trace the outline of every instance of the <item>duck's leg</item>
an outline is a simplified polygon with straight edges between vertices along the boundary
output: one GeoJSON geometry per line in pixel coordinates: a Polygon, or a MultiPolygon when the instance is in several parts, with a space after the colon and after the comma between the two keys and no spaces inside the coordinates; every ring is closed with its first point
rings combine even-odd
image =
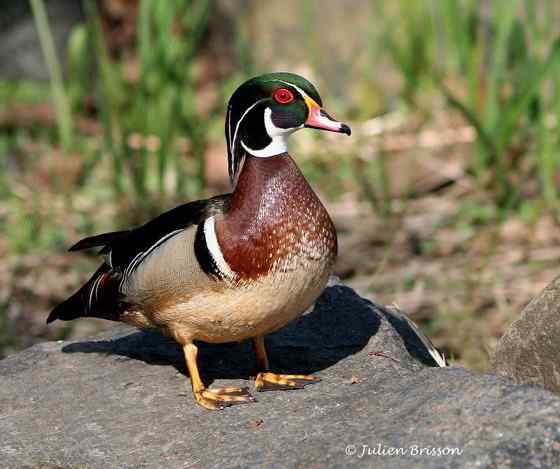
{"type": "Polygon", "coordinates": [[[320,381],[320,378],[310,375],[290,375],[276,374],[269,371],[269,362],[266,351],[264,340],[264,336],[257,336],[254,340],[257,362],[260,370],[256,377],[255,384],[255,390],[260,391],[285,390],[301,389],[307,385],[320,381]]]}
{"type": "Polygon", "coordinates": [[[249,403],[254,401],[253,396],[249,393],[248,388],[228,387],[212,389],[206,388],[200,377],[197,364],[197,347],[190,342],[183,345],[183,350],[186,362],[191,379],[193,393],[196,400],[201,406],[211,410],[220,410],[225,407],[237,404],[249,403]]]}

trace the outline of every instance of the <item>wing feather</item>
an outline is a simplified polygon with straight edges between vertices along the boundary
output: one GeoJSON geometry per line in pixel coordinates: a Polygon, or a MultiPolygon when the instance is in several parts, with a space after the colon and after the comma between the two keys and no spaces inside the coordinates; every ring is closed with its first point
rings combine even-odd
{"type": "Polygon", "coordinates": [[[208,199],[192,202],[179,206],[157,217],[136,229],[106,233],[86,238],[73,245],[69,250],[74,251],[102,246],[100,254],[104,254],[106,260],[88,282],[66,301],[58,305],[49,315],[48,322],[58,319],[69,320],[85,316],[91,316],[117,320],[126,299],[123,297],[121,287],[150,253],[180,232],[189,227],[200,224],[209,217],[226,211],[232,194],[225,194],[208,199]]]}
{"type": "Polygon", "coordinates": [[[93,247],[105,246],[119,241],[126,237],[130,234],[131,230],[125,230],[123,231],[118,231],[106,233],[101,234],[85,238],[79,241],[68,249],[70,251],[77,251],[82,250],[89,249],[93,247]]]}

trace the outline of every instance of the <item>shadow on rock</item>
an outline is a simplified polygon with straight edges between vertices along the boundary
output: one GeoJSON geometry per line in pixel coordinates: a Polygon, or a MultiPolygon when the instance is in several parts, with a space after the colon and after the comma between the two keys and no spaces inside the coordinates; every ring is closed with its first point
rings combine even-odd
{"type": "MultiPolygon", "coordinates": [[[[401,311],[395,311],[395,312],[383,309],[382,313],[384,316],[401,338],[408,353],[423,364],[430,367],[439,367],[439,366],[430,354],[420,338],[421,331],[416,331],[408,320],[401,311]]],[[[430,339],[426,337],[425,340],[431,343],[430,339]]]]}
{"type": "MultiPolygon", "coordinates": [[[[273,370],[288,373],[312,373],[329,367],[348,356],[357,353],[366,346],[369,340],[379,329],[381,317],[370,303],[363,299],[350,288],[341,285],[337,285],[326,289],[317,301],[313,310],[266,337],[267,348],[273,370]]],[[[187,373],[181,349],[175,342],[156,331],[138,331],[116,339],[110,340],[75,342],[62,348],[64,353],[95,353],[116,355],[130,359],[141,360],[150,364],[170,364],[183,373],[187,373]]],[[[206,381],[210,382],[217,378],[228,379],[246,378],[254,374],[256,365],[251,340],[240,343],[213,344],[199,343],[199,365],[206,381]]]]}

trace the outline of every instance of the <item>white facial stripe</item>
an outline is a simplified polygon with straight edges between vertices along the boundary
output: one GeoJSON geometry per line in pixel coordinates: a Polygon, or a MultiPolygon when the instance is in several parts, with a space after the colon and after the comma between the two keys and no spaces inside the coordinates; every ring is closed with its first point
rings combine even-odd
{"type": "MultiPolygon", "coordinates": [[[[232,108],[231,104],[228,108],[228,114],[227,112],[228,120],[228,128],[229,144],[229,148],[232,155],[232,163],[231,163],[233,166],[234,157],[233,159],[232,141],[231,122],[231,106],[232,108]]],[[[230,172],[233,173],[233,168],[230,168],[230,172]]]]}
{"type": "Polygon", "coordinates": [[[285,128],[277,127],[272,121],[272,112],[271,108],[266,108],[264,112],[264,121],[266,130],[269,136],[273,139],[279,136],[286,136],[292,133],[297,129],[301,127],[301,126],[296,127],[292,128],[285,128]]]}
{"type": "MultiPolygon", "coordinates": [[[[287,137],[295,131],[304,127],[303,125],[293,128],[284,129],[275,126],[271,118],[272,109],[266,108],[264,115],[265,127],[269,136],[271,137],[272,141],[267,147],[259,150],[250,149],[243,141],[240,142],[242,147],[252,156],[263,157],[271,157],[282,153],[287,152],[287,137]]],[[[239,128],[242,121],[248,113],[258,104],[265,100],[263,99],[253,104],[246,110],[238,121],[233,136],[233,140],[231,140],[231,122],[228,122],[230,133],[230,147],[232,155],[235,155],[235,150],[236,140],[239,128]]],[[[275,79],[275,81],[285,84],[296,89],[303,99],[306,97],[310,98],[305,91],[296,85],[280,79],[275,79]]],[[[228,120],[231,120],[231,112],[228,120]]],[[[233,174],[233,166],[231,170],[233,174]]]]}
{"type": "Polygon", "coordinates": [[[235,157],[235,148],[236,140],[239,128],[241,123],[247,114],[258,104],[264,100],[259,100],[252,105],[246,110],[238,121],[236,125],[236,128],[233,137],[233,141],[230,142],[231,153],[232,153],[234,159],[235,157]]]}
{"type": "Polygon", "coordinates": [[[215,230],[215,219],[213,216],[205,220],[204,225],[204,234],[207,247],[209,252],[212,257],[214,262],[221,273],[225,277],[229,280],[233,280],[236,278],[236,274],[231,269],[225,260],[218,242],[215,230]]]}
{"type": "Polygon", "coordinates": [[[287,144],[287,139],[290,134],[303,127],[303,125],[292,128],[282,128],[275,126],[271,119],[272,111],[270,108],[266,108],[264,114],[264,121],[266,130],[271,139],[271,143],[264,148],[257,150],[249,148],[242,140],[241,145],[247,152],[253,156],[265,158],[287,152],[288,147],[287,144]]]}

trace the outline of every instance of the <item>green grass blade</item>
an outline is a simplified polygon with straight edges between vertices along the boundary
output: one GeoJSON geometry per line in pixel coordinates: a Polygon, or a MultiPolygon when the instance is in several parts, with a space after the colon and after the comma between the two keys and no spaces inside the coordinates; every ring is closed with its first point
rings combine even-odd
{"type": "Polygon", "coordinates": [[[446,98],[451,107],[459,111],[470,125],[475,129],[476,133],[486,152],[491,155],[496,155],[496,149],[492,137],[486,130],[481,120],[477,116],[475,112],[468,108],[466,104],[452,94],[443,83],[441,79],[435,80],[439,87],[439,88],[446,98]]]}
{"type": "Polygon", "coordinates": [[[62,72],[60,63],[57,57],[52,33],[49,26],[48,19],[43,0],[30,0],[33,14],[43,53],[50,77],[53,98],[57,119],[58,130],[63,150],[67,153],[70,151],[73,139],[73,133],[71,112],[68,98],[65,90],[62,72]]]}
{"type": "Polygon", "coordinates": [[[153,4],[151,0],[141,0],[137,26],[138,44],[138,50],[140,61],[140,66],[142,70],[146,70],[149,66],[152,55],[152,43],[151,22],[152,6],[153,4]]]}
{"type": "Polygon", "coordinates": [[[103,127],[104,150],[112,155],[112,166],[113,188],[119,197],[124,191],[124,162],[125,154],[123,148],[126,140],[118,121],[120,114],[119,98],[122,94],[122,87],[119,82],[119,78],[110,60],[104,38],[97,8],[93,0],[85,0],[84,5],[89,24],[93,49],[98,62],[99,70],[100,114],[103,127]]]}
{"type": "Polygon", "coordinates": [[[560,61],[560,38],[553,43],[547,56],[541,64],[536,64],[529,68],[530,72],[525,79],[520,92],[516,95],[511,97],[507,104],[505,112],[500,121],[497,131],[497,145],[498,149],[503,149],[511,138],[517,124],[523,114],[527,112],[532,100],[539,89],[543,81],[560,61]]]}
{"type": "Polygon", "coordinates": [[[516,2],[511,2],[508,0],[498,0],[494,3],[495,11],[494,15],[497,26],[496,38],[493,42],[492,49],[490,71],[487,78],[487,89],[485,103],[485,120],[487,128],[494,129],[500,116],[501,110],[501,92],[506,74],[506,70],[508,54],[508,40],[514,23],[516,2]]]}

